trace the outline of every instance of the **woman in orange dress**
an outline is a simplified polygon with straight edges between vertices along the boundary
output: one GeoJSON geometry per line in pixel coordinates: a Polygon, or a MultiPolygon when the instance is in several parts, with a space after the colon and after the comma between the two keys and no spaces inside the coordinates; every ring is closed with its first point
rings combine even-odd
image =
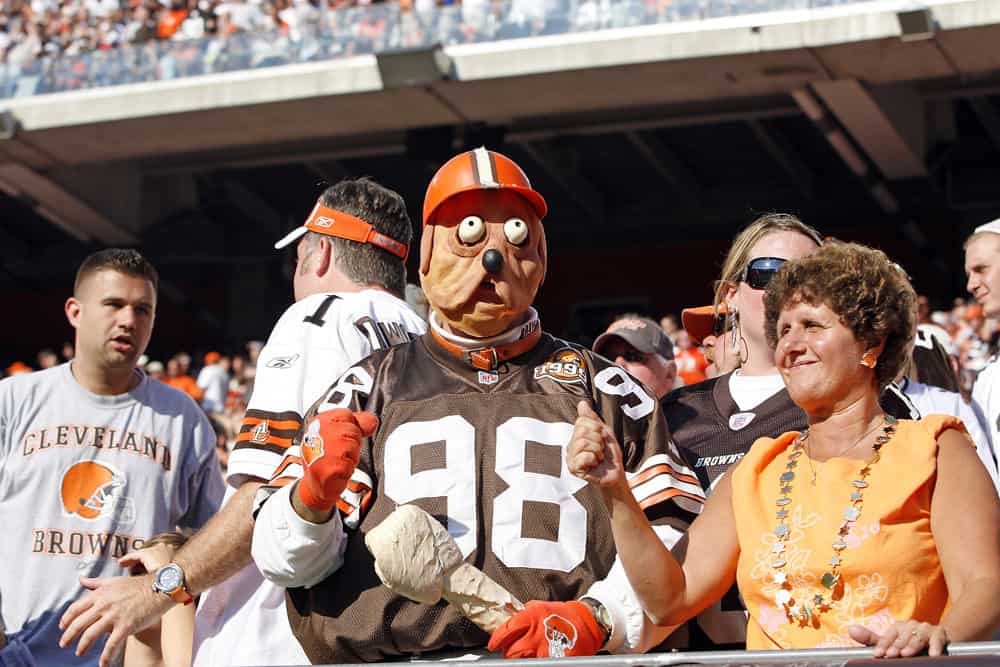
{"type": "Polygon", "coordinates": [[[673,555],[663,547],[630,492],[612,431],[582,405],[567,455],[570,471],[600,487],[611,514],[615,541],[630,581],[650,618],[661,626],[679,624],[716,600],[736,581],[748,608],[747,649],[767,649],[870,645],[876,657],[912,656],[924,650],[939,656],[948,642],[986,639],[1000,622],[1000,502],[960,420],[934,415],[919,421],[896,421],[879,408],[879,393],[906,361],[914,323],[915,295],[907,280],[882,252],[854,244],[830,243],[809,256],[788,262],[770,283],[765,298],[767,336],[791,397],[808,415],[809,429],[757,440],[745,458],[725,475],[673,555]]]}

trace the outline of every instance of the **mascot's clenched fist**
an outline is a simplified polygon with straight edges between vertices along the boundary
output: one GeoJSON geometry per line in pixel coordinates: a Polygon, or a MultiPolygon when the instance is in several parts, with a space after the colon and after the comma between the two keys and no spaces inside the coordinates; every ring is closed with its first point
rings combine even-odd
{"type": "Polygon", "coordinates": [[[310,421],[301,441],[301,456],[304,468],[304,476],[298,483],[297,496],[308,507],[319,512],[330,512],[345,489],[358,461],[362,440],[375,432],[378,425],[377,416],[366,412],[354,412],[341,408],[322,413],[310,421]]]}

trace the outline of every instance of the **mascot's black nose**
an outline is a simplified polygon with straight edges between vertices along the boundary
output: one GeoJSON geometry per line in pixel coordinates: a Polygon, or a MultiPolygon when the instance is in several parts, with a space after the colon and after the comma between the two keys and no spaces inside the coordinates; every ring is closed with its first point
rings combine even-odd
{"type": "Polygon", "coordinates": [[[493,275],[497,275],[501,273],[504,261],[501,253],[493,248],[485,252],[482,259],[483,266],[487,272],[493,275]]]}

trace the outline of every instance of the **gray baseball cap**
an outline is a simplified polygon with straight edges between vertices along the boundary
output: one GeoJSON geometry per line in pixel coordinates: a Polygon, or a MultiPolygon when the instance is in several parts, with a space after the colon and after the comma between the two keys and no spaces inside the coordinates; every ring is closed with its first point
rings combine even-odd
{"type": "Polygon", "coordinates": [[[605,333],[601,334],[594,342],[593,350],[599,354],[603,354],[602,349],[612,338],[619,338],[640,352],[647,354],[655,352],[667,360],[674,360],[673,344],[657,323],[648,318],[627,316],[613,322],[605,333]]]}

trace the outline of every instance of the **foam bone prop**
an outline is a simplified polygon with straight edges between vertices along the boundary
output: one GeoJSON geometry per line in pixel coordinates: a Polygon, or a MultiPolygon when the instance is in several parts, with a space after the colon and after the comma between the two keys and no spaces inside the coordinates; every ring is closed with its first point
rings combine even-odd
{"type": "Polygon", "coordinates": [[[398,508],[376,527],[367,533],[364,541],[375,559],[375,570],[383,584],[398,594],[423,604],[436,604],[442,597],[483,630],[490,634],[524,606],[505,589],[476,567],[466,563],[454,539],[439,522],[415,505],[404,505],[398,508]]]}

